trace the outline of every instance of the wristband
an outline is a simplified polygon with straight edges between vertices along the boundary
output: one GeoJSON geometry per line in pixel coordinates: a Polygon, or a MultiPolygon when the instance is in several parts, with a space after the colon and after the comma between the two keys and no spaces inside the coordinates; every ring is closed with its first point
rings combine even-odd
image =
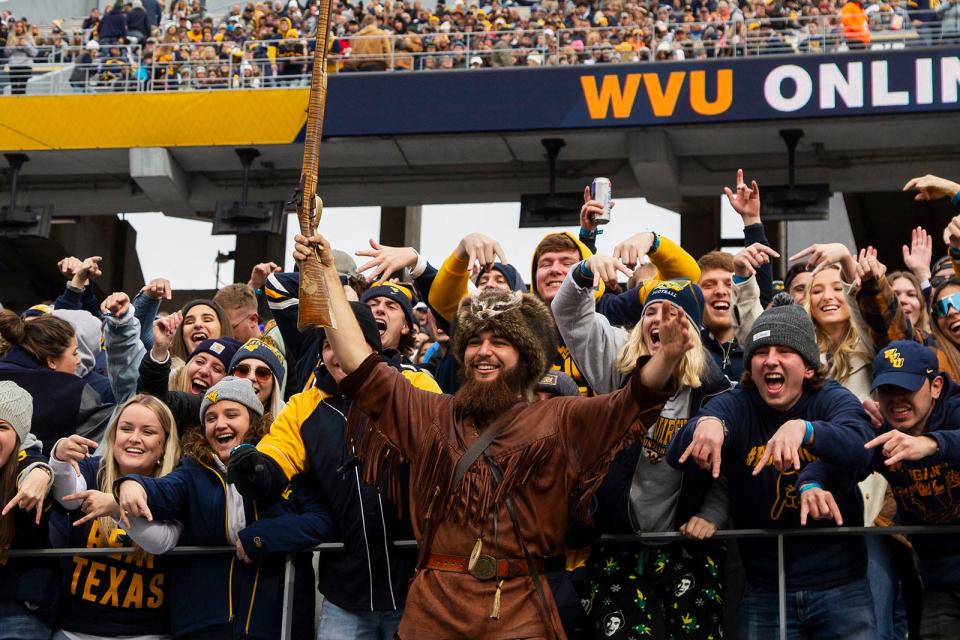
{"type": "Polygon", "coordinates": [[[236,446],[230,450],[230,455],[232,456],[238,452],[240,450],[246,447],[253,447],[255,446],[251,443],[240,443],[242,444],[236,446]]]}
{"type": "Polygon", "coordinates": [[[648,255],[655,253],[658,249],[660,245],[660,237],[657,233],[652,231],[654,238],[654,240],[649,251],[648,250],[648,255]]]}
{"type": "Polygon", "coordinates": [[[809,421],[805,421],[806,428],[802,443],[802,445],[808,445],[812,441],[814,434],[814,429],[813,424],[809,421]]]}
{"type": "Polygon", "coordinates": [[[255,295],[259,296],[263,294],[264,292],[263,288],[256,288],[254,289],[253,290],[255,294],[255,295]]]}
{"type": "Polygon", "coordinates": [[[951,199],[951,203],[956,207],[960,207],[960,191],[958,191],[951,199]]]}
{"type": "Polygon", "coordinates": [[[732,277],[733,284],[741,284],[749,280],[751,276],[742,276],[734,274],[732,277]]]}
{"type": "Polygon", "coordinates": [[[955,247],[951,245],[948,250],[949,256],[954,259],[960,259],[960,247],[955,247]]]}
{"type": "Polygon", "coordinates": [[[594,276],[593,272],[588,268],[585,261],[581,261],[579,268],[582,274],[586,277],[592,279],[594,276]]]}
{"type": "Polygon", "coordinates": [[[823,488],[821,484],[817,482],[808,482],[800,486],[798,490],[801,495],[807,490],[813,488],[822,489],[823,488]]]}
{"type": "Polygon", "coordinates": [[[594,239],[599,231],[600,230],[591,231],[585,227],[581,227],[579,231],[579,237],[582,239],[594,239]]]}

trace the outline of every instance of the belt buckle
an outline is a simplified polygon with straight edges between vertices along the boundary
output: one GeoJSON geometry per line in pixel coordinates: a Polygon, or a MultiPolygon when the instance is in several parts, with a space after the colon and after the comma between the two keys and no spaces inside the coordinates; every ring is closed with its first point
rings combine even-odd
{"type": "Polygon", "coordinates": [[[477,557],[475,564],[472,569],[468,569],[468,573],[478,580],[486,581],[494,578],[497,573],[497,561],[489,555],[482,554],[477,557]]]}

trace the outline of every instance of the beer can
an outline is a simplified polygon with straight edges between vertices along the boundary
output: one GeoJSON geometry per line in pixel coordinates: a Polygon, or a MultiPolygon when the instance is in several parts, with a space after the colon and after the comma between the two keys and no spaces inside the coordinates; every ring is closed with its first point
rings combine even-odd
{"type": "Polygon", "coordinates": [[[594,223],[598,225],[606,224],[610,222],[610,204],[612,197],[612,183],[608,178],[598,177],[592,180],[590,189],[591,199],[599,201],[603,207],[602,213],[594,214],[593,219],[594,223]]]}

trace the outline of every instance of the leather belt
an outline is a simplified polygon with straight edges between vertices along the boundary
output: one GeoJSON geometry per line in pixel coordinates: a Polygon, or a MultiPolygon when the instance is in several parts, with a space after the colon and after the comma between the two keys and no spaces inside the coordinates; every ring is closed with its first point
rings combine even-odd
{"type": "MultiPolygon", "coordinates": [[[[497,559],[484,554],[480,555],[472,570],[468,570],[469,558],[458,556],[431,553],[427,557],[424,568],[434,570],[468,574],[479,580],[499,580],[530,575],[530,569],[526,559],[497,559]]],[[[538,573],[543,574],[550,571],[562,570],[564,566],[564,556],[551,556],[546,558],[533,558],[532,560],[538,573]]]]}

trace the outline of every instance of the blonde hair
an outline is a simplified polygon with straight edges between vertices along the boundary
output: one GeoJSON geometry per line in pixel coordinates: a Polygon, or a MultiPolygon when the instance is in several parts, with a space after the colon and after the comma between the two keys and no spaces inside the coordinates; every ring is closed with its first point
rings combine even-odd
{"type": "MultiPolygon", "coordinates": [[[[858,358],[872,364],[872,354],[867,338],[861,334],[860,329],[853,318],[854,310],[846,299],[846,295],[842,296],[844,304],[848,306],[850,316],[845,330],[839,342],[834,343],[824,328],[820,325],[812,314],[811,297],[811,292],[813,288],[813,279],[804,292],[803,307],[813,321],[818,348],[821,354],[831,354],[827,364],[827,377],[843,384],[857,367],[855,362],[858,358]]],[[[832,265],[827,267],[840,271],[839,266],[832,265]]]]}
{"type": "MultiPolygon", "coordinates": [[[[691,336],[694,342],[694,347],[685,352],[676,369],[678,375],[679,383],[682,388],[699,388],[708,366],[707,355],[702,343],[699,330],[690,319],[686,318],[691,336]]],[[[643,318],[630,332],[625,343],[621,348],[616,359],[615,365],[618,371],[623,374],[629,374],[635,367],[639,357],[650,354],[643,339],[643,318]]]]}
{"type": "MultiPolygon", "coordinates": [[[[160,400],[153,396],[139,393],[126,401],[117,412],[107,428],[100,449],[103,453],[100,468],[98,472],[98,485],[101,492],[112,494],[114,482],[121,475],[113,451],[116,440],[118,426],[124,410],[133,405],[142,405],[155,415],[164,431],[166,437],[164,451],[157,465],[151,472],[151,477],[162,477],[168,474],[177,466],[180,456],[180,443],[175,420],[169,408],[160,400]]],[[[100,529],[107,536],[118,527],[110,516],[99,518],[100,529]]]]}

